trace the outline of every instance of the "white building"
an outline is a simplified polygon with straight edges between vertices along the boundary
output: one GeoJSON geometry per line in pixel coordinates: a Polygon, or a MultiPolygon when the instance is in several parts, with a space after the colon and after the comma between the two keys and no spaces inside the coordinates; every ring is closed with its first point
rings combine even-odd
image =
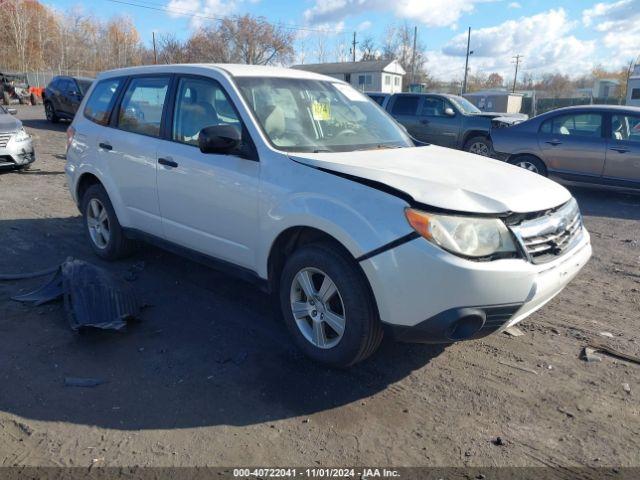
{"type": "Polygon", "coordinates": [[[374,61],[348,62],[332,63],[310,64],[304,64],[292,66],[291,68],[309,71],[333,77],[348,82],[355,88],[361,91],[372,92],[395,93],[402,91],[402,79],[406,72],[396,60],[378,60],[374,61]]]}
{"type": "Polygon", "coordinates": [[[627,95],[626,104],[634,106],[640,106],[640,63],[636,64],[633,72],[629,79],[627,87],[627,95]]]}

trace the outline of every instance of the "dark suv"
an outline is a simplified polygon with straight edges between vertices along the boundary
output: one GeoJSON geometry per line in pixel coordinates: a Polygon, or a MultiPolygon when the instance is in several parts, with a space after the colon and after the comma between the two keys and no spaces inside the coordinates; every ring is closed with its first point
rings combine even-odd
{"type": "Polygon", "coordinates": [[[91,86],[93,79],[88,78],[64,76],[58,76],[53,78],[43,93],[43,101],[47,120],[53,123],[57,123],[61,119],[73,120],[76,112],[85,94],[91,86]]]}
{"type": "Polygon", "coordinates": [[[483,112],[463,97],[447,94],[400,93],[391,95],[383,100],[382,106],[400,123],[405,127],[410,135],[418,141],[467,151],[481,155],[488,156],[492,154],[491,133],[492,128],[499,128],[516,124],[527,119],[527,115],[490,112],[483,112]]]}

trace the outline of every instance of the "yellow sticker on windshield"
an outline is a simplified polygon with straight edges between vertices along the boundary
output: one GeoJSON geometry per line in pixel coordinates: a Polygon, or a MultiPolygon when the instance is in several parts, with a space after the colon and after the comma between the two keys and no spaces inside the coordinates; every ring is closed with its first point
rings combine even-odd
{"type": "Polygon", "coordinates": [[[313,119],[316,121],[327,121],[331,119],[330,103],[326,102],[322,102],[314,101],[311,106],[312,110],[313,119]]]}

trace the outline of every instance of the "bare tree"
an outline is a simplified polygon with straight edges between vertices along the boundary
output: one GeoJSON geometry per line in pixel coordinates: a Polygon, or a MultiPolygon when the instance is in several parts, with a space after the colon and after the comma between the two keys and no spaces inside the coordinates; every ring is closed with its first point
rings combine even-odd
{"type": "Polygon", "coordinates": [[[377,51],[376,43],[372,37],[367,37],[361,41],[360,46],[361,53],[360,60],[365,61],[377,60],[380,58],[380,54],[377,51]]]}
{"type": "Polygon", "coordinates": [[[9,52],[13,52],[17,58],[17,66],[19,70],[26,71],[29,63],[27,56],[28,43],[30,31],[31,16],[32,10],[28,2],[24,0],[6,0],[3,4],[0,10],[2,17],[2,22],[9,42],[10,48],[9,52]]]}
{"type": "Polygon", "coordinates": [[[254,17],[248,14],[243,16],[223,19],[218,29],[221,38],[232,50],[234,60],[242,63],[262,65],[288,63],[293,57],[293,46],[294,35],[291,31],[270,23],[263,17],[254,17]]]}

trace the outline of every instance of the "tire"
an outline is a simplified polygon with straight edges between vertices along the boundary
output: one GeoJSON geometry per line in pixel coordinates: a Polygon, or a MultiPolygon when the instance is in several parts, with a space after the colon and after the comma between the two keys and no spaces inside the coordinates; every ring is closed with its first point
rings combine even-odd
{"type": "Polygon", "coordinates": [[[48,121],[52,123],[58,123],[60,119],[56,113],[55,109],[52,103],[50,102],[45,102],[44,106],[45,110],[45,114],[48,121]]]}
{"type": "Polygon", "coordinates": [[[29,101],[32,106],[38,105],[37,104],[37,99],[36,95],[32,92],[29,97],[29,101]]]}
{"type": "Polygon", "coordinates": [[[546,177],[548,174],[547,169],[544,163],[538,158],[532,155],[523,155],[509,160],[508,163],[528,170],[546,177]]]}
{"type": "Polygon", "coordinates": [[[127,256],[135,250],[135,242],[125,237],[107,193],[102,185],[94,184],[88,188],[82,199],[81,209],[85,231],[90,244],[96,255],[105,260],[116,260],[127,256]],[[105,220],[100,220],[103,210],[105,220]]]}
{"type": "Polygon", "coordinates": [[[346,368],[363,360],[375,352],[383,338],[383,332],[373,299],[365,278],[352,258],[338,249],[331,242],[306,245],[297,250],[288,258],[281,274],[279,289],[280,307],[286,324],[298,347],[309,357],[317,362],[331,367],[346,368]],[[336,287],[336,292],[322,301],[320,295],[325,276],[329,278],[336,287]],[[309,299],[300,276],[306,273],[310,277],[315,301],[309,299]],[[335,324],[336,317],[342,317],[344,327],[341,334],[330,326],[335,324]],[[293,314],[293,301],[298,307],[298,319],[293,314]],[[324,347],[320,347],[315,339],[323,339],[324,347]],[[318,337],[317,330],[322,332],[318,337]]]}
{"type": "Polygon", "coordinates": [[[2,95],[4,103],[7,106],[11,104],[11,98],[8,92],[4,91],[3,91],[2,95]]]}
{"type": "Polygon", "coordinates": [[[491,140],[488,137],[479,135],[471,138],[466,141],[464,146],[464,150],[468,152],[483,156],[489,157],[492,155],[493,149],[491,140]]]}

